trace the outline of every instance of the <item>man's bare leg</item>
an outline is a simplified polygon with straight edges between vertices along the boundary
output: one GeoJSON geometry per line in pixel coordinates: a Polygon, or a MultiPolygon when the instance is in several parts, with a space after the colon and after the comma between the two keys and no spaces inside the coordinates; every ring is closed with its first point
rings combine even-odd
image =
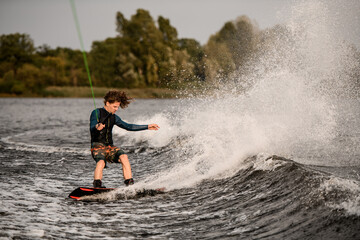
{"type": "Polygon", "coordinates": [[[123,175],[125,180],[133,178],[132,177],[132,175],[130,163],[128,159],[128,156],[125,154],[121,154],[119,160],[122,165],[123,173],[123,175]]]}
{"type": "Polygon", "coordinates": [[[103,160],[101,160],[97,162],[96,167],[94,173],[94,180],[101,180],[103,176],[103,170],[105,166],[105,161],[103,160]]]}

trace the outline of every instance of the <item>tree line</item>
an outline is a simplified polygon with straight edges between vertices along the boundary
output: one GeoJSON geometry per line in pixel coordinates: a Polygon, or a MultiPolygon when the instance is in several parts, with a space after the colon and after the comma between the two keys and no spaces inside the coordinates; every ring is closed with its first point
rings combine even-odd
{"type": "MultiPolygon", "coordinates": [[[[127,20],[121,12],[116,13],[116,24],[118,36],[100,41],[93,42],[91,49],[87,54],[93,85],[99,87],[132,88],[159,87],[176,88],[184,85],[208,81],[215,78],[219,74],[225,76],[241,66],[253,46],[257,28],[245,15],[234,22],[229,22],[203,46],[194,39],[185,38],[179,39],[176,28],[171,25],[169,19],[159,16],[156,23],[148,11],[139,8],[136,13],[127,20]]],[[[14,33],[16,34],[0,35],[0,88],[2,93],[23,94],[28,93],[42,95],[45,87],[50,86],[88,86],[88,80],[81,51],[68,48],[59,48],[53,49],[46,45],[35,48],[33,41],[28,34],[14,33]]]]}
{"type": "MultiPolygon", "coordinates": [[[[264,49],[264,39],[271,39],[271,30],[260,31],[257,25],[246,16],[242,16],[233,21],[226,22],[220,30],[209,38],[208,42],[202,46],[197,40],[186,38],[179,39],[176,28],[171,25],[169,19],[159,16],[156,23],[148,11],[139,8],[136,13],[127,20],[121,12],[116,13],[116,27],[118,35],[113,38],[108,38],[102,41],[94,41],[90,50],[87,54],[93,84],[98,87],[121,88],[144,88],[148,87],[175,88],[192,85],[205,84],[213,84],[219,79],[230,79],[234,73],[246,72],[246,66],[256,54],[260,52],[259,43],[264,49]]],[[[0,93],[44,95],[44,89],[48,86],[88,86],[89,82],[85,68],[81,51],[68,48],[59,48],[53,49],[46,45],[35,48],[33,41],[28,34],[14,33],[16,34],[0,35],[0,93]]]]}

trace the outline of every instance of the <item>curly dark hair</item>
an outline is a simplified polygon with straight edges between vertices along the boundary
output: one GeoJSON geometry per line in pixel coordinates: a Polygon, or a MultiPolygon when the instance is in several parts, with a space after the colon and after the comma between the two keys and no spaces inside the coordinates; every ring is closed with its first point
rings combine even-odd
{"type": "Polygon", "coordinates": [[[116,90],[111,90],[107,92],[107,93],[104,97],[104,104],[106,104],[106,102],[112,103],[116,102],[120,102],[120,107],[123,109],[127,107],[131,102],[134,99],[129,97],[128,97],[125,92],[120,91],[116,90]]]}

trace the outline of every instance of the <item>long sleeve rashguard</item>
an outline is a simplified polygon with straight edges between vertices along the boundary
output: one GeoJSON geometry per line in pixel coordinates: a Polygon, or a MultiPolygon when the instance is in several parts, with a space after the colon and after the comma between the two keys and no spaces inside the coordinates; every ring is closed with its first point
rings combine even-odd
{"type": "Polygon", "coordinates": [[[123,129],[130,131],[139,131],[146,130],[148,129],[148,125],[143,125],[131,124],[127,123],[121,119],[118,115],[109,113],[104,109],[106,108],[98,108],[91,113],[90,120],[90,121],[91,142],[101,142],[105,144],[112,144],[112,129],[114,125],[115,125],[123,129]],[[96,130],[96,126],[100,122],[105,124],[105,128],[100,131],[96,130]],[[100,121],[98,122],[97,116],[98,117],[100,121]],[[97,111],[97,115],[96,113],[95,111],[97,111]]]}

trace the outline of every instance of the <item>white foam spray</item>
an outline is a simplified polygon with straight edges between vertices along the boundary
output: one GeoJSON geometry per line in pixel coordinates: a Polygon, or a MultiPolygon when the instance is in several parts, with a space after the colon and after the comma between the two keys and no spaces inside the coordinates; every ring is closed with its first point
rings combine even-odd
{"type": "MultiPolygon", "coordinates": [[[[265,34],[266,41],[261,50],[261,56],[254,58],[248,69],[249,74],[238,76],[236,83],[226,83],[211,96],[188,100],[175,119],[160,114],[150,119],[163,124],[159,134],[141,133],[135,137],[147,140],[156,147],[168,144],[174,137],[185,136],[182,142],[175,150],[179,157],[177,166],[147,180],[155,186],[164,186],[169,189],[194,185],[204,179],[228,176],[244,167],[244,160],[249,156],[263,152],[297,159],[296,152],[325,147],[334,137],[337,125],[337,111],[335,102],[338,97],[346,95],[348,90],[353,89],[350,76],[351,70],[357,67],[358,62],[353,60],[353,49],[339,36],[339,19],[348,13],[339,12],[333,16],[334,7],[339,2],[316,0],[305,1],[296,1],[290,10],[290,15],[285,25],[274,29],[265,34]],[[239,94],[237,89],[242,82],[252,86],[244,93],[239,94]],[[175,120],[178,124],[172,125],[175,120]]],[[[340,4],[357,4],[353,1],[348,2],[340,4]]]]}

